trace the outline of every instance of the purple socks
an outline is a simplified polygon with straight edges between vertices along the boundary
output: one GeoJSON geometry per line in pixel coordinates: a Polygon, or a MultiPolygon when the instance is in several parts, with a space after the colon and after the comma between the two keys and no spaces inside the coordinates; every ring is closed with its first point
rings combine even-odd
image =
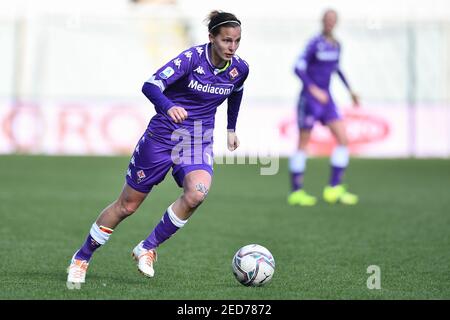
{"type": "Polygon", "coordinates": [[[291,172],[291,184],[292,192],[296,191],[302,188],[303,186],[303,172],[295,173],[296,172],[291,172]]]}
{"type": "Polygon", "coordinates": [[[114,230],[103,226],[98,226],[95,222],[91,228],[90,232],[85,242],[81,248],[77,251],[75,255],[75,259],[82,260],[86,260],[88,263],[96,249],[97,250],[101,245],[105,244],[108,240],[113,231],[114,230]]]}
{"type": "Polygon", "coordinates": [[[148,250],[157,248],[159,245],[168,239],[182,227],[188,220],[182,220],[177,217],[173,211],[171,205],[167,210],[163,216],[161,220],[153,230],[151,234],[144,240],[143,247],[148,250]]]}
{"type": "Polygon", "coordinates": [[[83,245],[75,255],[75,258],[79,260],[84,260],[89,261],[91,258],[95,250],[99,248],[101,246],[98,242],[94,240],[90,234],[89,234],[84,244],[83,245]]]}
{"type": "Polygon", "coordinates": [[[343,176],[346,168],[345,167],[341,167],[331,166],[331,171],[329,183],[333,187],[342,183],[343,176]]]}

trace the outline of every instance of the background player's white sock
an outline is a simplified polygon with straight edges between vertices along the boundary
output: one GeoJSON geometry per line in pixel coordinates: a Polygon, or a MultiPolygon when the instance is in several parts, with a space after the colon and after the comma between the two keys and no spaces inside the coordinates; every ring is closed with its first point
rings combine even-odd
{"type": "Polygon", "coordinates": [[[348,165],[349,161],[349,152],[347,146],[339,145],[334,148],[330,161],[331,165],[331,172],[329,182],[330,186],[335,186],[341,184],[345,170],[348,165]]]}
{"type": "Polygon", "coordinates": [[[292,191],[300,190],[303,186],[303,175],[306,168],[306,163],[307,157],[306,153],[302,150],[298,150],[290,157],[289,162],[289,167],[291,175],[291,187],[292,191]]]}
{"type": "Polygon", "coordinates": [[[344,145],[339,145],[334,148],[330,161],[332,166],[341,167],[347,167],[349,162],[349,154],[348,147],[344,145]]]}

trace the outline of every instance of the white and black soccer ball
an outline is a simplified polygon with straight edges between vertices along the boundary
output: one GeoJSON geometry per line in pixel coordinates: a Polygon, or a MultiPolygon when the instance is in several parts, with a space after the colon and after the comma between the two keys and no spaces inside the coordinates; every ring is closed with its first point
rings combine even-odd
{"type": "Polygon", "coordinates": [[[232,262],[232,266],[233,274],[240,283],[246,286],[261,286],[271,281],[275,268],[275,261],[270,251],[261,245],[255,244],[250,244],[239,249],[234,256],[232,262]]]}

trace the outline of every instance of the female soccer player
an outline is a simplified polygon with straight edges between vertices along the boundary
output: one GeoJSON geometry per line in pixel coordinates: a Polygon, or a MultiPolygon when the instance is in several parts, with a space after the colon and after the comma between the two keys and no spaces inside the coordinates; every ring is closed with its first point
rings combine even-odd
{"type": "Polygon", "coordinates": [[[186,224],[189,218],[204,200],[208,194],[213,174],[212,131],[214,127],[215,113],[218,106],[228,99],[227,115],[228,119],[227,130],[228,148],[231,152],[240,145],[235,132],[236,122],[243,93],[243,85],[249,73],[249,68],[246,62],[235,54],[240,44],[241,34],[241,22],[231,13],[212,11],[208,18],[209,43],[192,47],[184,51],[158,70],[153,75],[143,86],[142,90],[146,97],[154,104],[157,114],[151,119],[147,129],[139,141],[131,158],[126,177],[126,182],[118,199],[105,208],[92,226],[85,242],[72,258],[68,272],[68,285],[84,283],[89,262],[95,250],[104,245],[120,222],[136,211],[155,185],[161,182],[171,168],[173,177],[179,187],[184,188],[181,196],[169,205],[161,220],[146,239],[140,242],[132,251],[132,256],[137,262],[138,270],[147,277],[154,277],[153,265],[157,258],[156,248],[186,224]]]}
{"type": "Polygon", "coordinates": [[[288,198],[288,203],[292,205],[311,206],[315,204],[318,199],[306,193],[302,188],[303,184],[303,177],[306,167],[306,147],[310,139],[312,128],[317,120],[328,126],[337,141],[337,145],[331,156],[331,173],[328,185],[324,188],[323,197],[326,202],[331,203],[356,204],[358,200],[357,196],[348,192],[342,184],[343,174],[349,162],[349,154],[347,146],[347,140],[344,123],[331,96],[329,87],[332,73],[336,72],[348,90],[355,106],[359,105],[358,97],[351,89],[339,66],[339,62],[341,47],[338,41],[334,38],[333,30],[337,22],[337,13],[333,10],[327,10],[324,14],[322,19],[323,29],[321,34],[312,38],[295,65],[295,72],[303,82],[303,86],[298,103],[298,117],[299,133],[298,150],[289,158],[289,167],[291,175],[292,192],[288,198]]]}

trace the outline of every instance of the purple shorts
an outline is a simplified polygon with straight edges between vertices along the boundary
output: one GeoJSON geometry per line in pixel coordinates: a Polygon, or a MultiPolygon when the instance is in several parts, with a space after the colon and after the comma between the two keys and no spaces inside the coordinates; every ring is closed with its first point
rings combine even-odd
{"type": "Polygon", "coordinates": [[[341,118],[337,111],[337,108],[329,93],[330,101],[325,105],[323,105],[314,98],[301,94],[297,107],[298,114],[297,112],[298,125],[300,129],[312,129],[316,121],[320,121],[324,125],[341,118]]]}
{"type": "Polygon", "coordinates": [[[166,175],[171,168],[173,177],[179,187],[182,187],[184,178],[189,172],[196,170],[205,170],[213,177],[213,160],[212,143],[202,143],[195,145],[178,145],[175,147],[152,137],[146,132],[139,141],[132,156],[127,170],[126,179],[127,184],[134,189],[140,192],[149,193],[154,185],[156,185],[163,181],[166,175]]]}

